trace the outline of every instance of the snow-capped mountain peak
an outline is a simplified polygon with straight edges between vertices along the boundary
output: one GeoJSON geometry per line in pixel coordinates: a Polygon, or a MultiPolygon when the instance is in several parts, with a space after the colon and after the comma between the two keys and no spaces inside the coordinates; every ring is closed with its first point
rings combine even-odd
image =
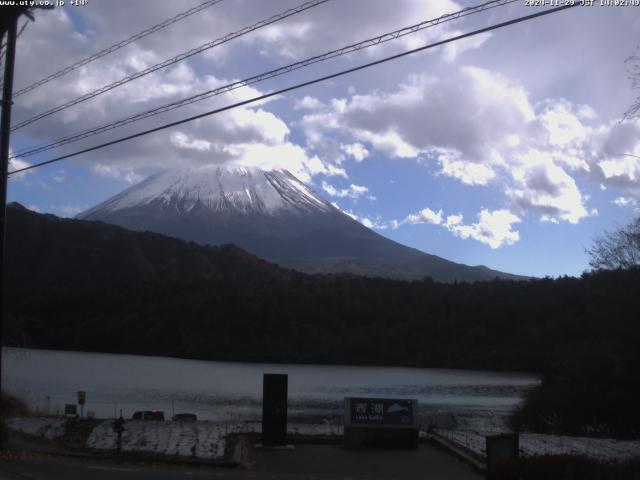
{"type": "Polygon", "coordinates": [[[99,212],[110,214],[122,210],[153,205],[161,209],[170,209],[179,213],[188,213],[197,208],[203,208],[215,212],[226,212],[276,214],[284,212],[291,213],[302,213],[315,210],[330,211],[334,209],[332,205],[317,195],[308,187],[285,170],[275,170],[267,171],[256,168],[216,166],[165,171],[155,175],[86,212],[82,216],[91,216],[99,212]]]}

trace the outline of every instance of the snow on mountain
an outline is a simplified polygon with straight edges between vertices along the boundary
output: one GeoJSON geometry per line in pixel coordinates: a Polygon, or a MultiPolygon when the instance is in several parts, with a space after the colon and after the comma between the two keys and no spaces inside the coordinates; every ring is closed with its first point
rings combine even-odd
{"type": "Polygon", "coordinates": [[[177,213],[188,213],[199,206],[214,212],[231,211],[242,213],[262,213],[271,215],[285,211],[289,213],[303,213],[310,210],[331,211],[335,208],[313,192],[304,184],[288,172],[283,170],[264,171],[256,168],[236,167],[208,167],[173,171],[168,171],[155,175],[81,215],[81,219],[96,214],[112,213],[123,210],[156,204],[161,208],[175,208],[177,213]]]}

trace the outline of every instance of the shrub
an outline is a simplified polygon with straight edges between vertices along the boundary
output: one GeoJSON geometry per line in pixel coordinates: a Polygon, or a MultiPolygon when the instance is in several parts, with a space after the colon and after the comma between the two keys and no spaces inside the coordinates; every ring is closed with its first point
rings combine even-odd
{"type": "Polygon", "coordinates": [[[30,410],[26,403],[17,397],[6,393],[2,393],[0,400],[0,418],[4,419],[13,416],[27,416],[31,414],[30,410]]]}

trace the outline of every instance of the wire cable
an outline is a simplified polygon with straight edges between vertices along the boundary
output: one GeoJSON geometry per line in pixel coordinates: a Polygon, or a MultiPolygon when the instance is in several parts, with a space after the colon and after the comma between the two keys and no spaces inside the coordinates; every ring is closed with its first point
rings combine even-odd
{"type": "Polygon", "coordinates": [[[115,88],[137,79],[161,69],[172,65],[209,49],[213,48],[258,29],[274,23],[301,12],[325,3],[330,0],[311,0],[298,6],[285,11],[212,41],[195,48],[140,71],[136,72],[108,85],[102,87],[49,110],[34,116],[15,125],[10,130],[15,131],[39,120],[102,94],[115,88]]]}
{"type": "Polygon", "coordinates": [[[163,113],[243,87],[251,85],[272,78],[324,61],[377,45],[450,21],[508,4],[516,2],[521,0],[492,0],[482,4],[467,8],[388,33],[318,55],[263,73],[210,90],[158,107],[88,130],[61,138],[49,143],[28,147],[19,152],[12,154],[10,158],[20,157],[24,158],[71,143],[163,113]]]}
{"type": "Polygon", "coordinates": [[[114,140],[35,164],[8,172],[7,175],[12,175],[87,153],[173,127],[259,101],[308,86],[326,81],[368,68],[449,43],[473,36],[561,11],[578,6],[578,2],[524,16],[456,36],[371,62],[287,87],[249,99],[186,118],[114,140]]]}
{"type": "Polygon", "coordinates": [[[203,10],[223,1],[224,0],[208,0],[197,6],[178,14],[177,15],[119,42],[74,63],[30,85],[19,90],[13,94],[13,98],[17,97],[33,90],[51,81],[61,77],[79,68],[120,49],[132,43],[167,27],[203,10]]]}

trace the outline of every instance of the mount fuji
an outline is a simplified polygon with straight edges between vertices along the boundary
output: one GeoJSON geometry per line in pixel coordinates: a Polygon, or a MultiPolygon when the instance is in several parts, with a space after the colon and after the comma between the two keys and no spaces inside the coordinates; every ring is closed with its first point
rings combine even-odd
{"type": "Polygon", "coordinates": [[[155,175],[78,215],[79,219],[101,221],[137,231],[150,231],[202,244],[235,244],[255,255],[283,266],[309,273],[326,273],[339,272],[404,279],[421,279],[428,276],[438,281],[472,281],[499,278],[523,278],[477,266],[473,267],[452,262],[397,243],[372,231],[333,206],[286,170],[264,170],[240,167],[209,167],[169,171],[155,175]]]}

